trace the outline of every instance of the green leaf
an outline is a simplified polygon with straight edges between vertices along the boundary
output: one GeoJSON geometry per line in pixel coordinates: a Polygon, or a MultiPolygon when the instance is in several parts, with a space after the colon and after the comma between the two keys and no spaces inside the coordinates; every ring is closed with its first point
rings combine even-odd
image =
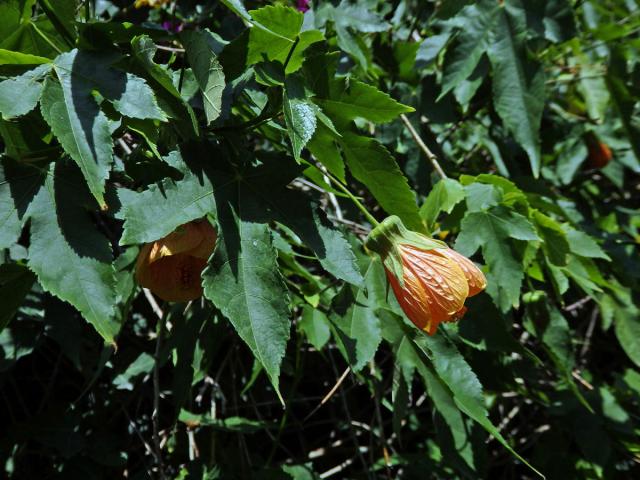
{"type": "Polygon", "coordinates": [[[456,45],[446,53],[442,83],[442,90],[438,98],[439,101],[449,92],[457,87],[473,73],[482,57],[488,50],[491,45],[491,33],[496,20],[499,3],[488,0],[484,0],[465,8],[456,18],[456,22],[461,27],[456,39],[456,45]]]}
{"type": "Polygon", "coordinates": [[[567,255],[570,250],[570,246],[567,235],[561,225],[552,218],[534,209],[532,217],[537,226],[538,232],[543,240],[542,247],[547,259],[553,264],[557,266],[563,266],[567,264],[567,255]]]}
{"type": "MultiPolygon", "coordinates": [[[[318,258],[322,266],[331,274],[354,285],[361,285],[363,279],[357,265],[355,256],[349,243],[341,231],[337,229],[331,224],[322,210],[301,193],[286,190],[268,195],[266,189],[262,186],[260,195],[256,200],[267,206],[267,212],[271,218],[289,227],[301,240],[305,246],[311,249],[318,258]]],[[[252,190],[257,191],[259,187],[255,185],[252,190]]]]}
{"type": "Polygon", "coordinates": [[[157,48],[151,39],[145,35],[134,37],[131,42],[133,55],[150,78],[149,81],[157,84],[156,91],[163,102],[163,108],[168,111],[169,116],[177,121],[171,122],[178,127],[183,136],[187,138],[199,137],[199,127],[197,119],[190,105],[186,103],[182,96],[173,83],[172,77],[168,71],[153,61],[157,48]]]}
{"type": "Polygon", "coordinates": [[[488,52],[493,71],[493,95],[495,108],[507,128],[528,154],[533,174],[537,178],[540,170],[540,145],[539,132],[545,96],[545,80],[543,68],[527,58],[524,42],[526,28],[508,15],[505,8],[501,7],[498,12],[496,22],[488,52]]]}
{"type": "Polygon", "coordinates": [[[377,123],[385,123],[397,118],[400,114],[414,112],[413,108],[402,104],[396,101],[387,94],[374,87],[356,80],[337,79],[330,82],[328,98],[317,98],[316,101],[333,120],[349,121],[358,118],[362,118],[377,123]]]}
{"type": "MultiPolygon", "coordinates": [[[[218,210],[219,235],[215,252],[203,274],[204,293],[233,325],[240,336],[249,347],[258,361],[263,365],[280,398],[279,387],[280,366],[290,334],[289,305],[288,293],[277,263],[277,254],[273,244],[269,225],[261,220],[264,213],[264,205],[256,201],[249,188],[242,183],[228,181],[215,191],[218,210]]],[[[221,182],[225,179],[221,176],[217,179],[221,182]]]]}
{"type": "Polygon", "coordinates": [[[337,143],[338,137],[326,126],[321,121],[317,125],[313,136],[306,146],[315,158],[326,167],[327,171],[344,183],[345,181],[345,166],[337,143]]]}
{"type": "Polygon", "coordinates": [[[333,321],[340,331],[337,339],[342,345],[352,369],[356,372],[363,368],[374,356],[382,339],[382,334],[380,321],[376,313],[376,308],[384,299],[386,288],[384,281],[385,276],[381,261],[372,258],[365,275],[365,286],[359,289],[349,308],[333,321]]]}
{"type": "Polygon", "coordinates": [[[0,48],[0,65],[36,65],[49,63],[52,61],[47,58],[35,55],[14,51],[4,49],[0,48]]]}
{"type": "Polygon", "coordinates": [[[423,231],[424,229],[416,204],[415,195],[394,159],[383,145],[374,139],[347,133],[340,141],[348,167],[355,178],[365,185],[388,214],[399,216],[407,227],[416,231],[423,231]]]}
{"type": "Polygon", "coordinates": [[[323,347],[330,339],[330,329],[329,322],[326,316],[321,310],[314,308],[309,305],[303,305],[302,312],[298,325],[305,334],[308,340],[317,350],[321,350],[323,347]]]}
{"type": "MultiPolygon", "coordinates": [[[[251,14],[255,14],[255,11],[249,12],[248,13],[241,0],[221,0],[223,4],[247,22],[261,30],[281,40],[285,40],[289,38],[276,31],[272,30],[260,22],[260,18],[254,18],[251,14]]],[[[265,16],[268,20],[270,16],[266,15],[265,16]]],[[[286,24],[283,28],[287,29],[286,24]]]]}
{"type": "Polygon", "coordinates": [[[532,224],[524,216],[500,206],[486,211],[467,212],[461,223],[461,232],[456,241],[456,249],[466,256],[472,256],[480,247],[491,272],[487,290],[492,296],[500,308],[504,311],[519,304],[519,295],[524,274],[521,262],[517,260],[516,255],[510,243],[510,239],[529,241],[540,240],[532,224]]]}
{"type": "Polygon", "coordinates": [[[415,345],[431,360],[438,376],[450,390],[457,407],[483,427],[488,432],[492,435],[513,455],[541,477],[545,477],[514,450],[490,420],[483,400],[482,386],[468,364],[458,351],[455,346],[440,333],[432,337],[423,334],[414,340],[415,345]]]}
{"type": "Polygon", "coordinates": [[[25,297],[30,291],[36,277],[25,267],[21,265],[12,263],[8,263],[0,265],[0,332],[7,326],[23,302],[25,297]]]}
{"type": "Polygon", "coordinates": [[[108,176],[112,160],[113,148],[109,123],[106,116],[102,113],[89,91],[76,88],[72,91],[70,77],[63,75],[64,83],[62,84],[47,78],[41,98],[41,113],[64,149],[79,166],[85,178],[91,192],[101,207],[106,205],[104,198],[105,181],[108,176]]]}
{"type": "Polygon", "coordinates": [[[95,206],[79,171],[75,166],[60,161],[51,166],[45,183],[30,205],[27,214],[31,221],[31,241],[29,249],[28,267],[36,274],[43,289],[76,307],[87,321],[92,324],[105,341],[112,344],[120,326],[114,319],[116,298],[114,270],[110,244],[96,229],[90,212],[95,206]]]}
{"type": "Polygon", "coordinates": [[[129,364],[126,370],[115,377],[112,382],[115,388],[119,390],[133,390],[138,379],[145,376],[151,372],[155,364],[155,360],[153,356],[143,351],[134,361],[129,364]]]}
{"type": "Polygon", "coordinates": [[[229,432],[236,432],[249,434],[272,427],[273,425],[263,421],[253,420],[241,417],[229,417],[221,419],[216,418],[212,418],[208,415],[201,415],[195,414],[183,409],[180,412],[178,420],[190,426],[196,426],[211,427],[217,430],[229,432]]]}
{"type": "Polygon", "coordinates": [[[446,460],[464,471],[475,470],[473,448],[467,426],[450,390],[425,362],[417,361],[417,369],[424,381],[429,397],[433,402],[435,408],[449,428],[451,439],[437,428],[438,438],[441,443],[443,454],[446,460]]]}
{"type": "Polygon", "coordinates": [[[27,209],[35,196],[43,185],[46,174],[41,170],[31,166],[21,164],[4,156],[0,161],[0,251],[13,245],[17,242],[26,218],[27,209]]]}
{"type": "Polygon", "coordinates": [[[438,216],[441,212],[450,213],[457,204],[465,199],[465,191],[462,185],[455,180],[447,178],[438,182],[431,190],[420,210],[420,215],[427,225],[427,231],[433,231],[438,216]]]}
{"type": "Polygon", "coordinates": [[[222,96],[225,85],[225,80],[224,73],[213,48],[210,44],[211,34],[209,31],[190,31],[181,35],[188,59],[203,97],[204,108],[208,125],[220,116],[222,103],[222,96]]]}
{"type": "Polygon", "coordinates": [[[636,159],[640,161],[640,129],[633,118],[637,100],[632,96],[623,79],[627,77],[626,70],[626,65],[627,61],[621,48],[614,48],[612,53],[608,70],[605,79],[611,98],[613,104],[622,121],[623,127],[636,159]]]}
{"type": "Polygon", "coordinates": [[[39,80],[50,71],[51,66],[46,64],[29,71],[17,77],[0,82],[0,114],[6,119],[24,115],[35,108],[42,92],[42,84],[39,80]]]}
{"type": "MultiPolygon", "coordinates": [[[[122,206],[119,216],[125,220],[123,236],[119,242],[123,245],[150,242],[161,238],[172,232],[179,226],[195,219],[201,218],[216,211],[216,207],[213,193],[214,187],[207,175],[198,176],[187,169],[183,178],[178,181],[166,179],[159,184],[150,186],[148,190],[139,193],[124,189],[120,189],[118,193],[122,206]]],[[[178,152],[173,152],[168,156],[168,161],[180,161],[180,156],[178,152]]]]}
{"type": "Polygon", "coordinates": [[[250,12],[252,18],[268,29],[250,29],[247,57],[247,66],[266,60],[277,60],[283,65],[301,29],[303,21],[303,14],[294,9],[280,5],[270,5],[250,12]]]}
{"type": "Polygon", "coordinates": [[[635,305],[631,290],[623,287],[618,287],[613,298],[616,307],[615,324],[615,332],[620,344],[627,355],[637,367],[640,367],[640,309],[635,305]]]}
{"type": "Polygon", "coordinates": [[[588,258],[599,258],[610,261],[611,259],[602,249],[595,239],[584,232],[570,228],[568,228],[566,234],[571,252],[577,255],[588,258]]]}
{"type": "Polygon", "coordinates": [[[316,112],[317,108],[311,101],[307,100],[302,83],[289,77],[287,80],[283,95],[283,108],[285,120],[295,159],[300,161],[300,154],[302,150],[312,137],[316,129],[316,112]]]}
{"type": "Polygon", "coordinates": [[[390,28],[390,24],[387,22],[377,13],[363,4],[352,3],[346,0],[342,0],[340,4],[333,9],[332,19],[336,24],[344,27],[348,27],[360,32],[367,33],[384,32],[390,28]]]}

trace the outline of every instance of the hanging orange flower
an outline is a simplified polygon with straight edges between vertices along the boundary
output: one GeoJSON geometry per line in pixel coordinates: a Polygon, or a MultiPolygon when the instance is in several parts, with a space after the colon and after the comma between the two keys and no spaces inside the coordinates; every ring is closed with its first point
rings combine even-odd
{"type": "Polygon", "coordinates": [[[606,167],[609,163],[613,157],[611,150],[607,144],[600,141],[597,141],[588,145],[588,153],[589,167],[594,168],[600,169],[606,167]]]}
{"type": "Polygon", "coordinates": [[[207,263],[208,258],[213,252],[217,237],[214,229],[209,222],[205,221],[193,221],[179,227],[175,231],[163,238],[152,243],[146,244],[139,253],[136,265],[136,278],[140,285],[147,288],[159,297],[165,301],[182,302],[197,299],[202,295],[201,274],[207,263]]]}
{"type": "Polygon", "coordinates": [[[366,248],[381,255],[389,282],[400,305],[407,316],[417,327],[433,335],[441,322],[454,321],[462,317],[466,310],[464,303],[467,298],[481,292],[486,286],[486,280],[483,274],[472,261],[448,247],[445,243],[406,229],[398,217],[393,216],[386,219],[371,232],[366,241],[366,248]]]}

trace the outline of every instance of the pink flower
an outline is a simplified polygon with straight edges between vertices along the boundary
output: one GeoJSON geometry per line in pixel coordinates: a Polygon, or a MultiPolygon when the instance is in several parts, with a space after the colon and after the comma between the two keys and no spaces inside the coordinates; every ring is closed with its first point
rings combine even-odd
{"type": "Polygon", "coordinates": [[[309,10],[310,9],[309,2],[310,4],[310,0],[297,0],[297,9],[303,13],[309,10]]]}

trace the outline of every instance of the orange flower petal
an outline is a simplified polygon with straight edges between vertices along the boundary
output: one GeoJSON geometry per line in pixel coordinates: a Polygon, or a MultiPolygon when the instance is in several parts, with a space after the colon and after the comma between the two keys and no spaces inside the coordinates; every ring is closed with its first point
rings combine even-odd
{"type": "Polygon", "coordinates": [[[390,271],[386,270],[387,276],[394,293],[402,309],[409,319],[419,328],[426,331],[430,334],[434,333],[437,327],[438,322],[432,322],[432,316],[430,311],[428,302],[420,300],[426,296],[423,286],[417,278],[410,273],[404,275],[403,281],[405,285],[401,286],[398,280],[390,271]]]}
{"type": "Polygon", "coordinates": [[[423,250],[408,244],[402,244],[400,248],[403,265],[403,286],[390,271],[386,271],[395,295],[408,318],[417,326],[431,334],[435,333],[439,323],[449,320],[464,308],[464,302],[468,294],[468,287],[464,272],[456,263],[449,258],[438,253],[439,249],[423,250]]]}
{"type": "Polygon", "coordinates": [[[164,257],[138,269],[136,275],[139,283],[150,290],[164,301],[181,302],[193,300],[198,298],[202,295],[201,274],[206,265],[206,260],[183,254],[179,254],[164,257]]]}
{"type": "Polygon", "coordinates": [[[452,249],[443,249],[438,252],[453,260],[463,271],[468,283],[468,297],[471,297],[483,291],[486,287],[486,278],[480,269],[471,260],[452,249]]]}
{"type": "Polygon", "coordinates": [[[191,255],[206,260],[211,256],[215,247],[217,236],[215,229],[208,221],[197,222],[197,227],[200,231],[200,235],[202,236],[202,240],[198,246],[188,253],[191,255]]]}
{"type": "Polygon", "coordinates": [[[164,257],[187,252],[196,248],[202,243],[204,237],[201,229],[196,222],[191,222],[178,227],[175,231],[163,238],[154,242],[153,247],[149,255],[149,262],[150,264],[164,257]]]}

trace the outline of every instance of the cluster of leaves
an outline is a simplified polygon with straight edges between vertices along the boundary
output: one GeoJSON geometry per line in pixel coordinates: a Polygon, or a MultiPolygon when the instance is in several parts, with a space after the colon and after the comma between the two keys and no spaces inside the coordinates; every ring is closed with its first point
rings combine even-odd
{"type": "Polygon", "coordinates": [[[640,7],[631,0],[585,0],[315,1],[309,10],[292,1],[153,2],[50,0],[7,0],[0,3],[0,369],[3,468],[9,478],[114,478],[424,478],[545,477],[550,478],[632,478],[639,471],[640,343],[639,275],[640,145],[638,90],[640,7]],[[429,337],[411,325],[388,289],[382,264],[363,250],[362,241],[375,219],[397,214],[410,229],[440,237],[482,266],[488,281],[487,292],[469,301],[467,317],[429,337]],[[184,305],[160,304],[134,283],[134,268],[139,246],[165,236],[184,223],[206,217],[218,229],[218,244],[202,276],[204,299],[184,305]],[[589,141],[608,143],[614,158],[604,169],[589,166],[589,141]]]}

